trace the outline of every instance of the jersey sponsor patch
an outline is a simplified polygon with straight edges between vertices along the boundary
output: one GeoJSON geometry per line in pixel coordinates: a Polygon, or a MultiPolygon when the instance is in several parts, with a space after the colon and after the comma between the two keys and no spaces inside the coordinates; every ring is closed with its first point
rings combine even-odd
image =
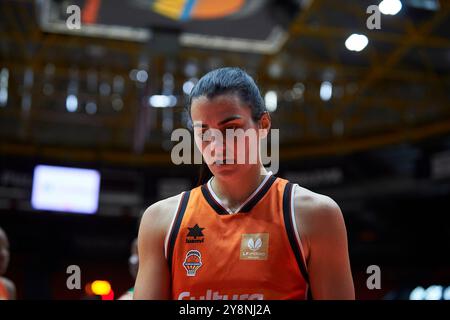
{"type": "Polygon", "coordinates": [[[255,234],[242,234],[241,244],[240,251],[240,260],[268,260],[269,237],[269,233],[257,233],[255,234]]]}
{"type": "Polygon", "coordinates": [[[265,295],[261,293],[245,294],[225,294],[218,291],[214,291],[210,289],[207,289],[205,294],[198,297],[194,296],[188,291],[181,292],[178,296],[178,300],[263,300],[265,295]]]}
{"type": "Polygon", "coordinates": [[[203,265],[200,251],[196,250],[189,250],[186,255],[183,265],[187,272],[187,276],[195,276],[197,272],[198,269],[203,265]]]}

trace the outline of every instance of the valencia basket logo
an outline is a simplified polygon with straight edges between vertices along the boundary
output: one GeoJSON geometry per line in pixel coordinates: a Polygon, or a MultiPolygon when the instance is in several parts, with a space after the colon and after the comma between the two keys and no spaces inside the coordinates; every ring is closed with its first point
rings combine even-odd
{"type": "Polygon", "coordinates": [[[195,276],[197,271],[202,265],[201,253],[197,250],[191,250],[187,252],[186,257],[183,263],[183,265],[187,272],[187,276],[195,276]]]}

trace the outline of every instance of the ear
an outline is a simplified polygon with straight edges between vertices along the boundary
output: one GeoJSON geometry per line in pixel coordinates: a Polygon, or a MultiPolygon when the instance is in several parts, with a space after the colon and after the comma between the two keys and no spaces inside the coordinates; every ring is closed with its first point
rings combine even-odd
{"type": "Polygon", "coordinates": [[[259,121],[260,137],[261,138],[266,138],[268,135],[269,130],[270,132],[271,126],[271,118],[269,113],[268,112],[264,112],[259,121]]]}

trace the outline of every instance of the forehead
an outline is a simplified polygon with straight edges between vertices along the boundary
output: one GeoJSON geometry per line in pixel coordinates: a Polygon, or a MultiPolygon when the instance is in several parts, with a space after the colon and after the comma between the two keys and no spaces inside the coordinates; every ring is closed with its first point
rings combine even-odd
{"type": "Polygon", "coordinates": [[[223,118],[231,114],[237,114],[245,116],[251,114],[251,110],[247,105],[243,104],[239,97],[233,94],[227,94],[223,95],[220,95],[211,99],[209,99],[205,96],[198,97],[193,99],[191,106],[191,115],[194,120],[214,117],[215,118],[223,118]]]}

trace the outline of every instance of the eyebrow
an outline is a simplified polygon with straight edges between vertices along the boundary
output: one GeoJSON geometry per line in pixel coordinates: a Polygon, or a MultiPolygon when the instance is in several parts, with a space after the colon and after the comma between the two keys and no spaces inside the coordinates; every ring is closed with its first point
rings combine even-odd
{"type": "MultiPolygon", "coordinates": [[[[238,115],[235,115],[231,116],[222,120],[218,123],[218,125],[222,125],[226,123],[230,122],[234,120],[242,119],[242,116],[238,115]]],[[[200,122],[197,122],[193,123],[193,127],[200,127],[205,128],[209,127],[205,124],[199,121],[200,122]]]]}
{"type": "Polygon", "coordinates": [[[242,119],[242,116],[238,115],[234,115],[232,116],[231,116],[219,122],[218,125],[222,125],[228,122],[230,122],[234,120],[242,119]]]}

